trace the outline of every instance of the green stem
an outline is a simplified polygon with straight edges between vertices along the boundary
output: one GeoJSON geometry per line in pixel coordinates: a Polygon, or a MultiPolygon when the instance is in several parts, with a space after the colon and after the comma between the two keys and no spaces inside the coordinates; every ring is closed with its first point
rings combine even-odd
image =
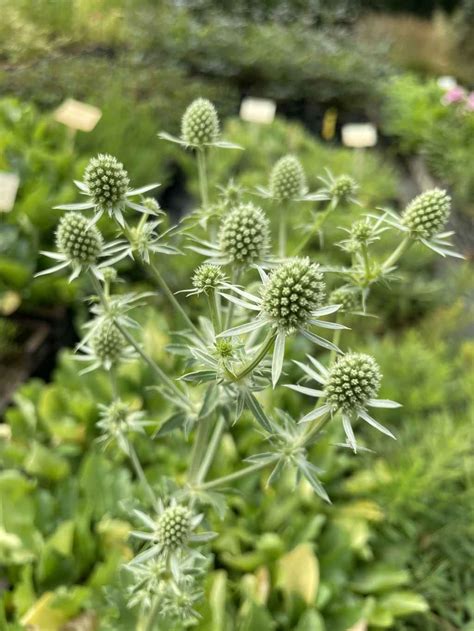
{"type": "Polygon", "coordinates": [[[406,236],[401,242],[391,255],[385,260],[381,267],[381,271],[384,272],[395,264],[405,251],[410,247],[413,242],[410,236],[406,236]]]}
{"type": "Polygon", "coordinates": [[[128,455],[132,464],[132,466],[143,488],[148,496],[150,501],[153,506],[156,504],[156,498],[154,493],[147,479],[140,462],[136,452],[133,446],[127,438],[128,455]]]}
{"type": "MultiPolygon", "coordinates": [[[[235,303],[229,301],[226,317],[225,321],[224,330],[226,330],[231,327],[233,315],[235,307],[235,303]]],[[[241,273],[241,268],[235,268],[232,272],[231,285],[237,285],[240,279],[241,273]]]]}
{"type": "Polygon", "coordinates": [[[140,626],[138,631],[157,631],[157,627],[155,627],[155,620],[158,614],[161,604],[161,599],[156,596],[151,605],[150,610],[146,618],[140,626]]]}
{"type": "Polygon", "coordinates": [[[233,381],[239,381],[253,371],[259,364],[266,355],[272,346],[274,342],[276,335],[275,331],[271,330],[267,335],[262,344],[259,351],[256,354],[253,360],[248,363],[242,370],[231,377],[233,381]]]}
{"type": "Polygon", "coordinates": [[[293,252],[292,256],[296,256],[302,252],[315,235],[322,227],[330,213],[335,209],[337,205],[337,201],[334,199],[329,202],[328,207],[323,211],[317,214],[314,221],[312,226],[307,233],[305,237],[298,245],[293,252]]]}
{"type": "Polygon", "coordinates": [[[279,257],[284,258],[286,254],[287,230],[287,226],[285,208],[282,206],[280,206],[279,213],[279,257]]]}
{"type": "Polygon", "coordinates": [[[362,244],[361,247],[361,251],[364,264],[365,278],[366,283],[369,284],[371,280],[371,271],[369,258],[368,251],[366,244],[362,244]]]}
{"type": "MultiPolygon", "coordinates": [[[[335,346],[339,347],[340,338],[341,338],[342,329],[335,329],[333,333],[333,337],[332,342],[335,346]]],[[[331,366],[334,362],[335,360],[337,355],[337,351],[333,348],[330,353],[329,359],[328,366],[331,366]]],[[[339,315],[337,312],[335,319],[335,323],[339,323],[339,315]]]]}
{"type": "Polygon", "coordinates": [[[191,462],[189,468],[188,477],[191,483],[197,481],[200,469],[208,447],[208,443],[211,427],[210,418],[204,418],[198,421],[196,435],[191,458],[191,462]]]}
{"type": "Polygon", "coordinates": [[[172,305],[183,320],[202,341],[202,337],[199,331],[183,309],[156,266],[150,262],[149,267],[153,276],[164,293],[172,305]]]}
{"type": "MultiPolygon", "coordinates": [[[[173,382],[154,361],[141,347],[130,333],[115,319],[113,319],[114,324],[120,332],[140,356],[150,367],[154,371],[158,377],[174,394],[182,403],[188,406],[188,400],[177,387],[173,382]]],[[[107,301],[100,284],[93,274],[89,274],[96,292],[103,306],[107,311],[107,301]]]]}
{"type": "Polygon", "coordinates": [[[212,322],[214,329],[216,335],[221,332],[221,316],[219,300],[219,296],[215,290],[211,290],[211,295],[207,294],[207,299],[212,322]]]}
{"type": "Polygon", "coordinates": [[[196,482],[201,483],[205,478],[207,474],[220,444],[221,438],[226,425],[225,417],[220,416],[217,422],[207,450],[196,477],[196,482]]]}
{"type": "Polygon", "coordinates": [[[207,209],[209,204],[208,191],[207,171],[206,164],[206,158],[205,149],[201,148],[197,150],[197,160],[199,181],[201,200],[201,204],[204,209],[207,209]]]}
{"type": "Polygon", "coordinates": [[[228,475],[217,478],[208,482],[203,483],[198,486],[199,490],[210,490],[229,483],[261,470],[279,457],[276,454],[274,460],[264,462],[251,465],[245,468],[228,475]]]}

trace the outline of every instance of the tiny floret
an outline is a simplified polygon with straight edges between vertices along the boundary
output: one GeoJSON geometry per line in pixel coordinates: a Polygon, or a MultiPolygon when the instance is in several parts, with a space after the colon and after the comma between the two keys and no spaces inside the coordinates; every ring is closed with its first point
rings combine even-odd
{"type": "Polygon", "coordinates": [[[429,239],[436,235],[443,227],[447,221],[450,213],[451,205],[451,197],[443,190],[437,188],[423,193],[413,199],[406,208],[402,216],[402,224],[412,232],[413,234],[422,238],[429,239]]]}
{"type": "Polygon", "coordinates": [[[372,225],[366,220],[359,220],[361,221],[354,222],[351,227],[351,237],[356,243],[361,244],[366,244],[370,242],[374,234],[374,230],[372,225]]]}
{"type": "Polygon", "coordinates": [[[143,200],[142,204],[145,208],[149,210],[151,214],[157,215],[160,211],[160,206],[156,199],[152,197],[147,197],[143,200]]]}
{"type": "Polygon", "coordinates": [[[352,288],[343,286],[332,291],[329,297],[329,304],[337,304],[341,305],[340,311],[344,312],[348,312],[353,310],[357,308],[358,304],[358,298],[356,292],[352,288]]]}
{"type": "Polygon", "coordinates": [[[331,186],[330,191],[331,196],[339,201],[343,202],[348,200],[355,192],[357,188],[357,185],[354,179],[347,175],[342,175],[334,179],[331,186]]]}
{"type": "Polygon", "coordinates": [[[217,139],[219,132],[219,122],[217,113],[215,107],[209,100],[202,98],[198,98],[190,104],[183,115],[181,131],[183,140],[191,145],[201,146],[213,142],[217,139]]]}
{"type": "Polygon", "coordinates": [[[273,272],[263,290],[262,303],[263,311],[274,321],[278,328],[286,332],[290,332],[307,324],[312,312],[317,309],[323,304],[325,296],[325,285],[322,274],[318,271],[318,265],[310,262],[309,258],[293,258],[284,263],[273,272]]]}
{"type": "Polygon", "coordinates": [[[229,257],[231,262],[241,265],[249,265],[259,262],[268,254],[270,246],[270,226],[269,221],[262,209],[250,203],[235,207],[229,212],[222,221],[219,233],[219,244],[221,252],[229,257]]]}
{"type": "Polygon", "coordinates": [[[173,550],[187,544],[192,528],[192,515],[189,509],[181,505],[175,505],[167,508],[160,516],[157,522],[156,531],[157,540],[164,549],[173,550]]]}
{"type": "Polygon", "coordinates": [[[207,293],[208,291],[217,289],[226,278],[224,273],[218,265],[207,264],[203,264],[195,270],[192,280],[193,287],[201,292],[207,293]]]}
{"type": "Polygon", "coordinates": [[[299,160],[294,155],[287,155],[279,160],[273,167],[270,177],[270,191],[273,198],[281,200],[288,200],[297,198],[304,194],[305,188],[305,176],[303,168],[299,160]]]}
{"type": "Polygon", "coordinates": [[[325,387],[325,393],[328,403],[347,412],[363,406],[369,400],[376,397],[380,386],[382,376],[378,365],[374,358],[368,355],[359,353],[351,353],[340,358],[331,369],[325,387]]]}
{"type": "Polygon", "coordinates": [[[104,364],[110,364],[118,361],[126,345],[125,339],[115,326],[109,322],[105,321],[98,328],[94,334],[91,341],[91,346],[96,357],[104,364]]]}
{"type": "Polygon", "coordinates": [[[60,220],[56,233],[56,242],[59,252],[67,257],[70,262],[77,264],[87,264],[91,265],[95,264],[102,250],[103,244],[102,236],[97,228],[89,223],[87,218],[75,212],[70,212],[63,216],[60,220]]]}
{"type": "Polygon", "coordinates": [[[114,157],[108,154],[99,154],[98,156],[91,159],[84,173],[84,182],[88,189],[93,202],[99,209],[108,211],[118,205],[122,204],[125,200],[126,194],[128,190],[129,182],[128,174],[123,165],[114,157]]]}

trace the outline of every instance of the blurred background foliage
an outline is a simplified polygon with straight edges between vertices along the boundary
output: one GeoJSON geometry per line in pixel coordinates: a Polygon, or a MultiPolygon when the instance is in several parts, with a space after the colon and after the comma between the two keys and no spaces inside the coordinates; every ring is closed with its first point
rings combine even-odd
{"type": "MultiPolygon", "coordinates": [[[[44,318],[56,308],[73,329],[59,344],[71,345],[84,317],[83,306],[72,308],[90,289],[58,277],[32,278],[40,263],[37,251],[51,246],[58,215],[51,207],[76,200],[72,179],[79,179],[91,154],[110,152],[123,161],[135,185],[160,180],[159,200],[175,219],[193,207],[198,192],[191,156],[155,138],[158,131],[178,132],[180,114],[196,95],[213,99],[225,123],[225,137],[247,148],[245,152],[223,152],[211,166],[211,185],[231,177],[247,188],[266,182],[271,164],[289,150],[301,157],[312,190],[327,166],[335,174],[347,173],[359,180],[362,208],[401,207],[420,189],[412,161],[421,159],[430,182],[447,186],[454,198],[453,224],[459,233],[458,244],[469,258],[472,252],[474,113],[444,102],[437,75],[452,74],[468,91],[474,87],[474,4],[471,0],[417,1],[357,0],[268,0],[233,2],[209,0],[0,0],[0,171],[16,171],[22,179],[15,206],[0,223],[0,327],[0,356],[7,366],[25,343],[20,330],[25,316],[44,318]],[[52,110],[69,96],[101,107],[103,115],[94,132],[73,138],[52,117],[52,110]],[[360,154],[340,146],[340,127],[344,122],[375,121],[381,134],[379,148],[360,154]],[[276,99],[279,116],[269,128],[236,119],[241,98],[250,95],[276,99]],[[321,139],[322,120],[329,107],[337,110],[336,134],[331,141],[321,139]]],[[[365,318],[358,343],[375,355],[384,369],[384,395],[404,402],[403,414],[396,420],[391,412],[383,420],[398,434],[397,443],[366,441],[376,452],[353,456],[333,450],[338,428],[315,450],[334,504],[324,507],[302,484],[294,494],[287,478],[280,481],[279,498],[252,479],[245,482],[217,529],[225,534],[213,543],[214,569],[209,576],[201,630],[224,631],[282,630],[341,631],[387,628],[399,631],[473,631],[474,603],[474,495],[472,447],[473,389],[473,280],[469,263],[443,263],[415,247],[404,260],[402,278],[390,288],[378,287],[371,300],[379,319],[365,318]]],[[[99,452],[95,444],[97,412],[94,401],[108,401],[110,394],[105,376],[79,377],[68,350],[63,350],[51,375],[53,359],[17,391],[0,427],[0,628],[16,631],[28,623],[49,631],[131,630],[133,623],[123,597],[127,577],[117,569],[130,555],[130,510],[142,493],[126,463],[116,454],[99,452]]],[[[151,479],[159,483],[164,473],[182,480],[186,446],[180,437],[170,437],[164,442],[139,439],[136,444],[151,479]]],[[[159,425],[166,403],[148,388],[153,379],[142,366],[131,364],[121,370],[121,389],[159,425]]],[[[213,473],[224,476],[238,459],[254,452],[258,439],[248,418],[227,436],[213,473]]],[[[142,313],[147,343],[164,368],[171,366],[163,332],[173,320],[157,295],[158,311],[142,313]]],[[[317,260],[344,262],[345,254],[334,246],[361,209],[344,207],[325,230],[325,244],[312,243],[317,260]]],[[[167,264],[166,274],[176,289],[189,285],[189,274],[200,258],[190,253],[167,264]]],[[[273,404],[299,414],[298,397],[277,391],[273,404]]],[[[145,283],[131,266],[121,271],[130,284],[145,283]]],[[[105,219],[100,226],[108,235],[112,229],[105,219]]]]}

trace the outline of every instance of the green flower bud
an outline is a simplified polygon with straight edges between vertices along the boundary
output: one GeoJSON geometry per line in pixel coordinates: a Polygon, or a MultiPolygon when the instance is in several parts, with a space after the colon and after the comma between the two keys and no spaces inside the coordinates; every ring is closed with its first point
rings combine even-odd
{"type": "Polygon", "coordinates": [[[368,399],[375,398],[378,392],[382,376],[378,365],[374,358],[368,355],[359,353],[352,353],[339,358],[331,369],[325,387],[326,398],[327,402],[347,412],[364,405],[368,399]]]}
{"type": "Polygon", "coordinates": [[[112,323],[108,322],[104,322],[98,329],[93,336],[91,342],[91,346],[96,357],[101,360],[102,363],[114,363],[118,361],[126,345],[126,342],[124,337],[112,323]]]}
{"type": "Polygon", "coordinates": [[[84,182],[88,188],[93,202],[101,209],[109,210],[123,202],[128,189],[129,181],[128,175],[122,164],[113,156],[106,154],[99,154],[98,156],[91,159],[84,173],[84,182]]]}
{"type": "Polygon", "coordinates": [[[306,324],[311,316],[311,312],[323,304],[325,296],[325,285],[322,274],[318,270],[318,265],[311,263],[308,258],[293,258],[279,266],[271,275],[268,282],[264,288],[262,299],[262,307],[264,312],[273,319],[279,328],[289,332],[306,324]]]}
{"type": "Polygon", "coordinates": [[[199,146],[213,142],[217,139],[219,132],[219,122],[217,113],[213,104],[208,99],[198,98],[189,105],[184,114],[182,120],[182,137],[184,141],[190,144],[199,146]]]}
{"type": "Polygon", "coordinates": [[[288,200],[300,197],[304,193],[305,187],[305,176],[303,168],[299,160],[294,155],[287,155],[279,160],[273,167],[270,177],[270,191],[273,198],[281,200],[288,200]]]}
{"type": "Polygon", "coordinates": [[[229,256],[232,262],[242,265],[249,265],[261,261],[268,253],[270,246],[270,223],[262,209],[250,203],[234,207],[222,221],[219,233],[219,244],[221,252],[229,256]]]}
{"type": "Polygon", "coordinates": [[[157,522],[156,535],[159,542],[165,549],[175,549],[186,544],[190,535],[192,526],[191,521],[192,515],[188,508],[180,505],[176,505],[167,508],[160,516],[157,522]]]}
{"type": "Polygon", "coordinates": [[[335,179],[331,186],[330,191],[331,197],[335,198],[339,201],[344,202],[348,200],[350,196],[354,194],[357,188],[357,184],[354,179],[347,175],[341,175],[335,179]]]}
{"type": "Polygon", "coordinates": [[[157,202],[155,198],[151,197],[147,197],[141,202],[143,206],[149,209],[150,213],[157,214],[159,213],[160,209],[159,203],[157,202]]]}
{"type": "Polygon", "coordinates": [[[234,346],[230,340],[231,339],[217,339],[215,343],[215,354],[218,358],[223,359],[228,359],[233,356],[234,350],[234,346]]]}
{"type": "Polygon", "coordinates": [[[423,193],[414,198],[406,208],[402,216],[402,224],[408,228],[411,232],[420,237],[428,239],[436,235],[443,227],[447,221],[450,213],[451,205],[451,199],[447,192],[440,189],[437,188],[423,193]]]}
{"type": "Polygon", "coordinates": [[[117,278],[117,271],[112,267],[107,267],[102,269],[102,274],[105,282],[110,284],[114,282],[117,278]]]}
{"type": "Polygon", "coordinates": [[[56,231],[56,243],[59,252],[67,256],[70,261],[74,263],[91,265],[95,263],[102,250],[103,242],[101,234],[95,226],[89,224],[89,220],[81,214],[74,212],[69,212],[60,219],[58,227],[56,231]]]}
{"type": "Polygon", "coordinates": [[[352,224],[351,229],[351,239],[355,242],[359,244],[367,244],[372,238],[374,234],[373,228],[368,221],[364,220],[356,222],[352,224]]]}
{"type": "Polygon", "coordinates": [[[209,264],[203,264],[196,269],[192,278],[192,283],[194,288],[206,293],[217,288],[225,279],[225,275],[219,266],[209,264]]]}
{"type": "Polygon", "coordinates": [[[332,291],[329,297],[329,304],[340,304],[341,306],[340,311],[345,312],[352,311],[357,308],[359,303],[357,293],[351,288],[342,286],[332,291]]]}

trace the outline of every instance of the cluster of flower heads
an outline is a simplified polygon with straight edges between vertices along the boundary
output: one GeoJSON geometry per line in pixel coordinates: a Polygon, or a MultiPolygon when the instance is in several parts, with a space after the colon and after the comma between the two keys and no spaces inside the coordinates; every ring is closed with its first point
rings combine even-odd
{"type": "MultiPolygon", "coordinates": [[[[329,499],[318,479],[319,470],[307,460],[306,424],[340,414],[347,442],[343,445],[357,451],[353,424],[359,419],[393,438],[393,434],[370,415],[368,408],[398,408],[396,402],[377,398],[382,376],[375,358],[361,353],[342,353],[336,344],[314,333],[314,327],[336,331],[347,327],[321,318],[340,312],[355,312],[360,302],[359,288],[348,284],[335,289],[327,299],[325,282],[321,268],[307,257],[275,259],[271,256],[269,219],[259,206],[242,202],[242,190],[233,184],[222,191],[221,222],[214,242],[195,239],[190,248],[208,259],[195,270],[188,295],[205,294],[215,309],[222,297],[230,303],[225,324],[216,337],[210,326],[190,355],[204,362],[205,369],[183,376],[188,381],[216,381],[225,388],[219,402],[236,402],[236,419],[246,404],[266,431],[267,439],[277,447],[278,454],[262,454],[263,462],[277,462],[272,477],[282,464],[292,464],[322,498],[329,499]],[[286,386],[300,393],[318,399],[318,406],[300,419],[301,426],[281,411],[281,425],[268,419],[252,392],[267,385],[270,372],[265,363],[268,352],[272,351],[271,377],[274,388],[282,375],[287,336],[299,333],[312,343],[331,351],[332,360],[327,367],[310,355],[308,364],[295,362],[303,372],[305,382],[286,386]],[[222,267],[227,265],[241,273],[251,268],[257,269],[262,282],[257,295],[229,281],[222,267]],[[258,361],[248,363],[252,378],[237,386],[235,368],[243,365],[255,350],[258,361]],[[253,314],[253,319],[233,327],[232,316],[234,306],[253,314]],[[262,328],[267,330],[264,341],[253,346],[262,328]],[[251,343],[241,343],[242,334],[255,334],[251,343]],[[315,380],[316,389],[305,384],[307,380],[315,380]]],[[[149,263],[152,253],[175,254],[179,252],[165,240],[172,230],[157,234],[163,215],[155,199],[142,197],[157,184],[130,190],[128,175],[123,165],[113,156],[100,154],[89,162],[82,182],[75,182],[87,202],[57,207],[69,211],[60,219],[56,234],[57,253],[45,252],[57,265],[41,274],[72,267],[71,279],[88,270],[103,283],[107,300],[92,307],[95,319],[90,322],[76,358],[90,364],[83,373],[100,367],[113,373],[119,363],[136,357],[126,327],[138,326],[127,314],[145,294],[112,296],[107,293],[117,276],[112,265],[128,255],[149,263]],[[107,244],[95,224],[103,214],[109,215],[128,236],[107,244]],[[130,209],[143,214],[138,226],[128,226],[125,214],[130,209]],[[92,210],[89,218],[79,212],[92,210]]],[[[132,533],[144,546],[128,566],[136,581],[130,593],[130,606],[138,604],[148,607],[158,599],[162,616],[196,621],[195,601],[202,595],[196,581],[198,563],[204,558],[191,544],[209,542],[214,533],[196,531],[204,516],[173,498],[167,506],[159,502],[152,517],[137,509],[134,514],[146,529],[132,533]]],[[[442,255],[460,256],[450,250],[449,232],[439,233],[448,220],[452,202],[446,192],[436,188],[416,197],[400,216],[390,210],[378,216],[370,215],[352,225],[340,247],[350,252],[354,261],[366,254],[366,248],[390,227],[402,231],[408,240],[419,241],[442,255]]],[[[257,188],[256,193],[284,209],[292,202],[328,201],[328,212],[339,204],[356,203],[357,183],[347,175],[321,177],[325,187],[314,193],[307,192],[305,171],[296,156],[288,155],[278,160],[271,171],[268,189],[257,188]]],[[[209,147],[238,148],[220,138],[219,121],[215,108],[207,99],[196,99],[183,114],[180,139],[164,133],[160,137],[194,149],[202,161],[209,147]]],[[[106,447],[115,444],[130,456],[128,435],[150,425],[142,411],[136,411],[116,396],[109,406],[100,406],[99,428],[106,447]]]]}

